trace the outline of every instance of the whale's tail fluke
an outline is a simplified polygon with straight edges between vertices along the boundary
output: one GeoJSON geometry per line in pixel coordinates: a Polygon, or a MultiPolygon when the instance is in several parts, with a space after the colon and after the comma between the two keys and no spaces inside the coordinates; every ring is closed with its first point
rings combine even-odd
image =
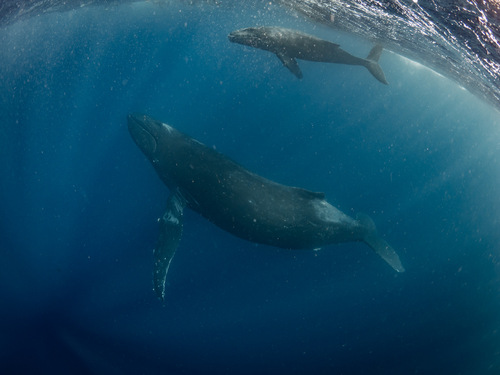
{"type": "Polygon", "coordinates": [[[405,270],[400,261],[399,257],[395,251],[378,233],[376,229],[375,225],[373,221],[369,216],[365,214],[360,213],[357,215],[357,219],[366,230],[363,240],[366,243],[395,270],[398,272],[404,272],[405,270]]]}
{"type": "Polygon", "coordinates": [[[383,49],[382,45],[378,44],[372,48],[366,59],[366,67],[369,71],[376,79],[382,83],[387,85],[388,83],[384,74],[378,62],[383,49]]]}

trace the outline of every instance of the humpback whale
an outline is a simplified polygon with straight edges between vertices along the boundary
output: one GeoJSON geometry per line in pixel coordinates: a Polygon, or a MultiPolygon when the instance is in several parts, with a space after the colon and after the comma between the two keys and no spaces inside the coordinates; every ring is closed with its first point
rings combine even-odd
{"type": "Polygon", "coordinates": [[[146,115],[130,114],[128,118],[128,129],[135,142],[152,164],[158,175],[170,191],[165,213],[160,219],[160,234],[154,250],[154,268],[153,277],[154,291],[160,299],[164,299],[166,274],[181,238],[183,226],[183,209],[188,207],[229,233],[249,241],[289,249],[315,249],[326,245],[351,241],[364,241],[392,267],[399,272],[405,271],[398,256],[391,246],[377,233],[374,223],[367,215],[359,214],[356,219],[349,217],[326,201],[323,193],[309,191],[301,188],[282,185],[251,172],[222,154],[175,129],[146,115]]]}
{"type": "Polygon", "coordinates": [[[300,80],[303,76],[296,59],[312,61],[364,66],[379,81],[384,84],[388,83],[378,61],[383,49],[381,45],[377,45],[371,50],[366,59],[356,57],[341,49],[339,45],[295,30],[285,28],[268,26],[245,28],[231,32],[228,36],[229,41],[253,47],[272,52],[279,58],[283,65],[291,71],[300,80]]]}

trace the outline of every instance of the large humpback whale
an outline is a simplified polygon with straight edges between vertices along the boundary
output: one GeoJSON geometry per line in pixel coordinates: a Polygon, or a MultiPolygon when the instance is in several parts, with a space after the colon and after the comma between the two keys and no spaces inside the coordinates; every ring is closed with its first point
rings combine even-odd
{"type": "Polygon", "coordinates": [[[287,68],[300,80],[303,76],[296,59],[312,61],[365,66],[378,81],[384,84],[388,84],[384,74],[378,63],[383,47],[378,44],[371,50],[366,59],[356,57],[341,49],[339,45],[295,30],[278,27],[263,26],[246,28],[234,31],[228,35],[229,41],[265,50],[274,53],[287,68]]]}
{"type": "Polygon", "coordinates": [[[366,215],[359,214],[357,219],[353,219],[331,205],[324,198],[324,194],[279,184],[252,173],[222,154],[173,128],[146,115],[128,115],[128,129],[134,141],[150,161],[161,179],[170,190],[166,212],[160,220],[160,235],[154,250],[154,290],[159,298],[163,299],[167,272],[182,235],[184,207],[188,207],[226,231],[249,241],[290,249],[314,249],[325,245],[351,241],[364,241],[399,273],[404,271],[398,256],[389,244],[377,234],[373,221],[366,215]]]}

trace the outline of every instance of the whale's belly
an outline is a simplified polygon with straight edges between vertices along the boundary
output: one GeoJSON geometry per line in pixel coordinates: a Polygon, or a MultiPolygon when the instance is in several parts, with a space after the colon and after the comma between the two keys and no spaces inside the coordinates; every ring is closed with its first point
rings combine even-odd
{"type": "Polygon", "coordinates": [[[343,242],[357,226],[357,222],[316,195],[322,195],[304,190],[279,184],[261,177],[241,168],[226,174],[218,173],[216,179],[212,179],[209,184],[206,179],[195,189],[192,183],[186,196],[191,197],[193,203],[190,207],[221,228],[241,238],[254,242],[285,248],[313,248],[336,242],[343,242]]]}

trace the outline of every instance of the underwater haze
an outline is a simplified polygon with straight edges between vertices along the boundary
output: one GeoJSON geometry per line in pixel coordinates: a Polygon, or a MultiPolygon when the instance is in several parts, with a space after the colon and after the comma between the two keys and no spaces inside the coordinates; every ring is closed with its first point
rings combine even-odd
{"type": "Polygon", "coordinates": [[[496,374],[500,372],[500,116],[496,107],[425,66],[385,49],[379,62],[390,85],[380,84],[364,67],[299,61],[304,78],[299,80],[271,53],[229,42],[227,35],[234,30],[257,25],[275,25],[297,29],[334,42],[353,55],[366,57],[373,45],[369,40],[329,28],[277,5],[259,3],[241,7],[181,2],[139,2],[110,7],[97,6],[44,14],[10,23],[0,29],[0,200],[0,370],[6,374],[496,374]],[[325,193],[327,201],[351,217],[362,211],[373,217],[379,232],[396,250],[407,272],[397,273],[363,243],[324,246],[320,251],[281,249],[245,241],[223,231],[191,210],[184,210],[184,233],[168,273],[164,302],[153,293],[153,251],[169,192],[127,131],[127,114],[143,113],[168,124],[224,154],[251,171],[279,183],[325,193]]]}

